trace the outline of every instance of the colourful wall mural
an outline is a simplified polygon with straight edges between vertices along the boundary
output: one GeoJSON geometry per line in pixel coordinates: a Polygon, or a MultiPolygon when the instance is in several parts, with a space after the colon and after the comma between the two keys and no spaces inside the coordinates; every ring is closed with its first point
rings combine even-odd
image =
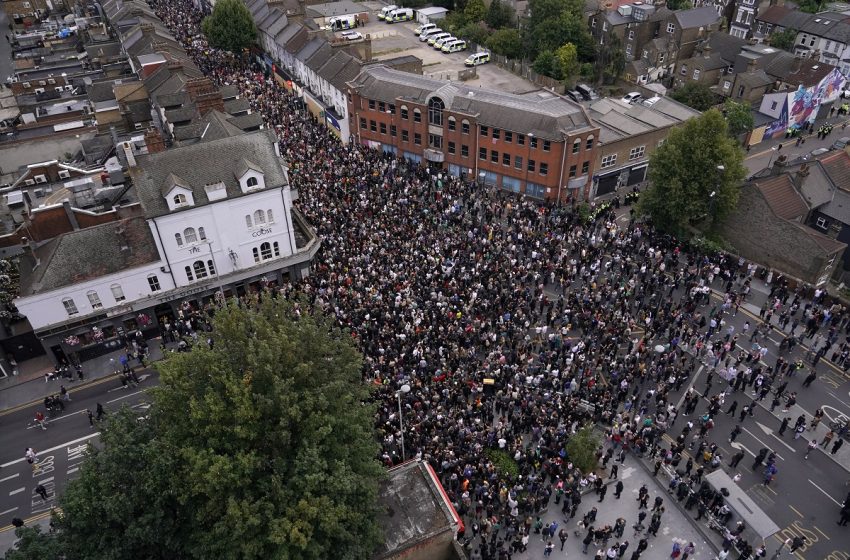
{"type": "Polygon", "coordinates": [[[797,90],[788,94],[779,118],[768,126],[763,137],[775,137],[784,134],[789,128],[796,130],[804,128],[815,121],[821,104],[830,103],[839,97],[845,86],[847,80],[843,74],[836,68],[821,80],[817,86],[805,88],[801,85],[797,90]]]}

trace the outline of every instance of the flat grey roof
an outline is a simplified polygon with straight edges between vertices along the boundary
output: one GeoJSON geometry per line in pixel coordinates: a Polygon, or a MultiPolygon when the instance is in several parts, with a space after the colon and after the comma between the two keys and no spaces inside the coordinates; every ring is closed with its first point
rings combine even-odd
{"type": "Polygon", "coordinates": [[[309,12],[313,12],[319,17],[329,17],[333,16],[354,14],[368,12],[364,5],[356,3],[350,0],[338,0],[340,1],[311,5],[306,8],[308,15],[313,15],[309,12]]]}

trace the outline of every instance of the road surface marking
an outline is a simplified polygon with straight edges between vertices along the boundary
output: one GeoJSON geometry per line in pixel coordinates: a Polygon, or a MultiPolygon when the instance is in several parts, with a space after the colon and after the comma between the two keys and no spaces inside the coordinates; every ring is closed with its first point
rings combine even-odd
{"type": "Polygon", "coordinates": [[[24,487],[20,487],[22,488],[19,488],[10,492],[9,493],[10,496],[23,492],[26,488],[24,487]]]}
{"type": "MultiPolygon", "coordinates": [[[[765,447],[769,449],[771,448],[771,446],[764,442],[746,428],[742,429],[754,438],[754,439],[760,443],[765,447]]],[[[784,461],[783,457],[777,453],[775,453],[777,458],[778,458],[784,461]]]]}
{"type": "Polygon", "coordinates": [[[789,508],[793,510],[800,518],[801,518],[805,517],[795,508],[789,504],[789,508]]]}
{"type": "MultiPolygon", "coordinates": [[[[100,431],[95,433],[67,442],[46,450],[38,451],[36,455],[40,455],[61,449],[74,444],[94,438],[100,435],[100,431]]],[[[4,468],[13,465],[26,461],[25,457],[0,465],[0,468],[4,468]]]]}
{"type": "Polygon", "coordinates": [[[16,511],[18,508],[19,507],[15,507],[8,510],[1,512],[0,511],[0,516],[16,511]]]}
{"type": "Polygon", "coordinates": [[[19,476],[20,473],[16,473],[16,474],[11,475],[4,478],[0,479],[0,483],[13,479],[19,476]]]}
{"type": "Polygon", "coordinates": [[[65,473],[69,475],[79,470],[79,467],[74,467],[70,469],[65,473]]]}
{"type": "Polygon", "coordinates": [[[810,479],[808,479],[810,483],[823,493],[825,495],[837,505],[840,507],[843,505],[833,498],[833,497],[814,482],[810,479]]]}
{"type": "MultiPolygon", "coordinates": [[[[53,418],[49,418],[46,422],[48,426],[57,421],[66,418],[85,412],[84,410],[75,412],[53,418]]],[[[34,429],[40,426],[37,424],[27,425],[27,429],[34,429]]]]}
{"type": "Polygon", "coordinates": [[[787,448],[793,453],[797,452],[793,447],[789,445],[784,441],[783,441],[781,437],[773,433],[772,429],[758,422],[756,422],[757,425],[765,434],[770,435],[787,448]]]}
{"type": "Polygon", "coordinates": [[[816,526],[813,526],[818,532],[828,540],[831,540],[827,535],[816,526]]]}
{"type": "Polygon", "coordinates": [[[127,394],[112,400],[108,401],[107,400],[107,404],[111,404],[112,403],[138,394],[143,393],[147,391],[146,389],[142,389],[144,390],[137,391],[133,393],[127,394]]]}

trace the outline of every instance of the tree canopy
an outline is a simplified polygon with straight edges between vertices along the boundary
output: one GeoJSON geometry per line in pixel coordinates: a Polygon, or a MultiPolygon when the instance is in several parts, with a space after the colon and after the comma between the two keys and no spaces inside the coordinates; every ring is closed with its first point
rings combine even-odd
{"type": "Polygon", "coordinates": [[[596,452],[600,444],[600,439],[594,432],[592,426],[587,426],[578,430],[578,432],[570,437],[566,445],[567,458],[571,462],[584,473],[588,473],[594,471],[597,464],[596,452]]]}
{"type": "Polygon", "coordinates": [[[769,38],[769,42],[770,46],[784,50],[791,51],[795,43],[798,32],[794,29],[785,29],[785,30],[773,33],[769,38]]]}
{"type": "Polygon", "coordinates": [[[521,58],[523,50],[522,40],[518,31],[514,29],[501,29],[492,33],[486,41],[487,47],[494,52],[512,58],[521,58]]]}
{"type": "Polygon", "coordinates": [[[369,390],[360,380],[361,360],[348,335],[334,328],[331,319],[309,312],[307,306],[282,301],[265,294],[247,306],[232,302],[214,314],[214,347],[201,344],[188,353],[173,355],[159,365],[161,386],[155,390],[148,418],[141,422],[128,410],[110,419],[102,434],[103,450],[94,451],[60,501],[63,514],[58,520],[58,535],[69,560],[90,558],[249,559],[357,559],[371,556],[381,538],[376,519],[378,483],[384,471],[376,459],[378,449],[372,429],[374,408],[365,404],[369,390]]]}
{"type": "Polygon", "coordinates": [[[736,137],[748,131],[752,130],[754,123],[754,119],[751,108],[747,105],[743,103],[739,103],[729,99],[725,103],[723,109],[723,113],[726,118],[731,136],[736,137]]]}
{"type": "Polygon", "coordinates": [[[705,111],[717,104],[718,100],[718,96],[712,91],[708,85],[697,82],[689,82],[669,95],[677,101],[699,111],[705,111]]]}
{"type": "Polygon", "coordinates": [[[702,115],[689,120],[683,125],[672,129],[666,141],[650,156],[649,165],[650,187],[641,195],[639,206],[641,212],[649,215],[656,227],[679,234],[689,222],[707,216],[712,223],[716,223],[734,209],[738,199],[740,185],[746,176],[743,150],[729,135],[727,122],[719,110],[711,109],[702,115]]]}
{"type": "Polygon", "coordinates": [[[236,53],[249,46],[254,42],[257,36],[257,30],[249,10],[242,0],[217,0],[211,15],[203,19],[202,29],[207,39],[212,46],[236,53]]]}

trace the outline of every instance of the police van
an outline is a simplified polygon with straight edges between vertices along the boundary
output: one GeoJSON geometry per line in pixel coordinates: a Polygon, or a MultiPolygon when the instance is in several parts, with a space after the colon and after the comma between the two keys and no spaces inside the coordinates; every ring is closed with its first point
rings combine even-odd
{"type": "Polygon", "coordinates": [[[386,20],[388,15],[392,12],[399,8],[398,6],[393,4],[385,7],[381,9],[377,16],[379,20],[386,20]]]}
{"type": "Polygon", "coordinates": [[[444,44],[441,50],[445,53],[452,53],[462,51],[466,49],[467,47],[466,41],[461,39],[457,39],[448,43],[444,44]]]}
{"type": "Polygon", "coordinates": [[[420,35],[429,31],[437,29],[437,25],[433,23],[427,23],[419,27],[414,30],[415,35],[420,35]]]}
{"type": "Polygon", "coordinates": [[[465,66],[471,67],[479,65],[484,64],[490,61],[490,54],[485,52],[478,52],[467,57],[464,62],[465,66]]]}
{"type": "Polygon", "coordinates": [[[433,46],[436,50],[442,50],[442,47],[447,44],[458,39],[452,35],[436,40],[433,46]]]}
{"type": "Polygon", "coordinates": [[[431,36],[443,33],[443,29],[436,27],[431,29],[421,32],[419,36],[419,40],[423,42],[428,41],[431,36]]]}
{"type": "Polygon", "coordinates": [[[433,35],[429,35],[427,41],[428,45],[433,46],[439,40],[444,39],[451,36],[451,34],[447,32],[443,32],[438,34],[433,35]]]}
{"type": "Polygon", "coordinates": [[[410,8],[399,8],[390,13],[387,17],[386,22],[389,23],[393,23],[412,20],[414,16],[413,10],[410,8]]]}

